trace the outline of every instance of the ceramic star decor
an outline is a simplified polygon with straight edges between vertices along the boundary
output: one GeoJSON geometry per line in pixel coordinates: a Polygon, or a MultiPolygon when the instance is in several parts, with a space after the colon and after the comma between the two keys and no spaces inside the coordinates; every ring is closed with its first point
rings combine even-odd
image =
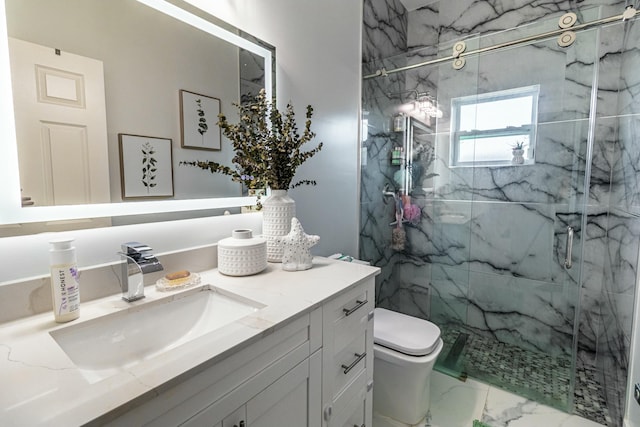
{"type": "Polygon", "coordinates": [[[286,235],[277,238],[283,248],[284,252],[282,260],[282,268],[286,271],[298,271],[310,269],[312,266],[312,256],[310,250],[311,247],[318,243],[320,237],[316,235],[309,235],[305,233],[301,224],[297,218],[293,217],[291,221],[291,231],[286,235]]]}

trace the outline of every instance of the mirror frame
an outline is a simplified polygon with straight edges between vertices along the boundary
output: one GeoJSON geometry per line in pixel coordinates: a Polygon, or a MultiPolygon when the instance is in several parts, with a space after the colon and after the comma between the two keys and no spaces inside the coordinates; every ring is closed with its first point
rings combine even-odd
{"type": "MultiPolygon", "coordinates": [[[[22,207],[20,188],[17,147],[9,55],[5,0],[0,0],[0,92],[9,95],[0,97],[0,170],[4,170],[0,187],[0,225],[11,224],[64,220],[173,212],[178,212],[238,207],[256,204],[256,197],[235,197],[219,198],[107,203],[79,205],[22,207]]],[[[194,27],[251,52],[264,58],[265,66],[265,88],[268,100],[273,98],[272,66],[273,59],[271,51],[247,40],[213,23],[164,0],[136,0],[146,5],[194,27]]]]}

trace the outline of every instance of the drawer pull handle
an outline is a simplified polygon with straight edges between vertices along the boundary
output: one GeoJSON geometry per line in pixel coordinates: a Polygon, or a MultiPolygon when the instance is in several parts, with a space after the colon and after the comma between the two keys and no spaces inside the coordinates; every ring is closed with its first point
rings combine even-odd
{"type": "Polygon", "coordinates": [[[343,372],[345,374],[346,374],[356,366],[362,359],[366,357],[366,351],[361,354],[355,353],[356,359],[348,366],[347,366],[343,364],[340,366],[344,369],[343,372]]]}
{"type": "Polygon", "coordinates": [[[349,316],[361,307],[367,304],[369,302],[366,299],[362,301],[358,300],[356,300],[357,305],[350,309],[344,308],[343,307],[343,311],[345,315],[345,316],[349,316]]]}

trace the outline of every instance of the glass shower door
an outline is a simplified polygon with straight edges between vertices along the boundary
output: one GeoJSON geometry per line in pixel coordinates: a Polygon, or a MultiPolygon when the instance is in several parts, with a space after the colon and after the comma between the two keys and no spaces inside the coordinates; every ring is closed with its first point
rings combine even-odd
{"type": "MultiPolygon", "coordinates": [[[[441,327],[446,345],[435,369],[462,377],[467,375],[563,410],[571,410],[576,356],[576,321],[579,309],[582,248],[581,234],[587,201],[590,131],[594,113],[591,109],[593,79],[597,69],[596,43],[597,29],[579,33],[575,45],[566,48],[560,47],[555,37],[509,48],[465,57],[465,66],[457,71],[449,62],[437,66],[437,100],[445,115],[436,124],[436,156],[431,207],[428,213],[432,222],[431,239],[434,248],[431,260],[431,321],[441,327]]],[[[468,51],[547,31],[558,24],[554,21],[465,41],[468,51]]],[[[451,51],[451,43],[442,48],[441,56],[451,51]]]]}

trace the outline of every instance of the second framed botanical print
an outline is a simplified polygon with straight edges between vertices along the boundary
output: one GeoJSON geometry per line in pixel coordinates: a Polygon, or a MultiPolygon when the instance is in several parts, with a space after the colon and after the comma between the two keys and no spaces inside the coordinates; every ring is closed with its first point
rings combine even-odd
{"type": "Polygon", "coordinates": [[[221,131],[217,123],[220,110],[220,99],[195,93],[184,90],[180,90],[181,141],[181,148],[208,150],[220,150],[221,146],[221,131]]]}

